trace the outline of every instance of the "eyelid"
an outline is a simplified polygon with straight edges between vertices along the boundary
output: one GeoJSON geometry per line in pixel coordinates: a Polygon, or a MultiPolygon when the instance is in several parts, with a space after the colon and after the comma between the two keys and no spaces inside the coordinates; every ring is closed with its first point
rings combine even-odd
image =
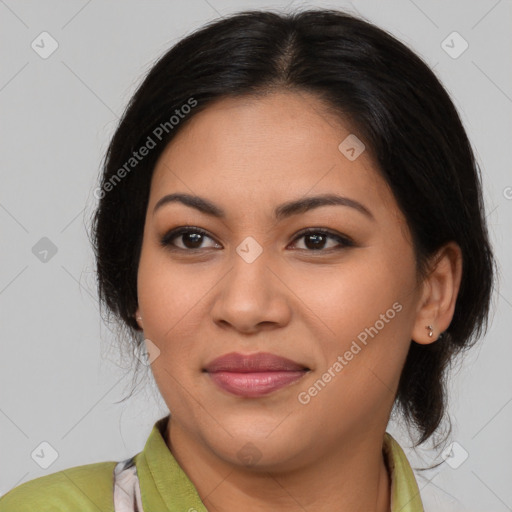
{"type": "MultiPolygon", "coordinates": [[[[313,227],[309,228],[306,228],[298,232],[293,239],[292,242],[294,242],[300,238],[308,234],[322,234],[327,236],[335,240],[340,243],[342,247],[351,247],[355,246],[355,242],[351,238],[347,236],[327,228],[318,228],[313,227]]],[[[331,250],[335,250],[338,248],[332,248],[328,249],[315,251],[320,253],[323,252],[328,252],[331,250]]],[[[313,249],[306,252],[315,252],[313,249]]]]}
{"type": "Polygon", "coordinates": [[[168,249],[169,247],[174,250],[179,250],[187,252],[192,252],[201,250],[201,248],[197,249],[184,249],[172,245],[171,241],[186,233],[191,232],[198,233],[203,235],[209,238],[218,244],[214,237],[212,236],[205,230],[196,226],[186,225],[188,226],[181,226],[170,230],[163,235],[160,240],[160,245],[168,249]]]}

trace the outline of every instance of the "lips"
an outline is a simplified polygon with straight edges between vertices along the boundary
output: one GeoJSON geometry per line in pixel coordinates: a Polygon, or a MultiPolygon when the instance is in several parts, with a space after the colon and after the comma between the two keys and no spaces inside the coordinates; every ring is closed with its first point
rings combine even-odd
{"type": "Polygon", "coordinates": [[[238,396],[251,397],[259,397],[273,392],[302,378],[309,370],[306,366],[283,357],[268,353],[261,353],[246,355],[235,353],[229,353],[213,360],[204,369],[216,385],[225,391],[238,396]]]}
{"type": "Polygon", "coordinates": [[[206,366],[205,370],[210,373],[221,371],[226,371],[242,373],[281,371],[298,371],[307,370],[308,368],[291,360],[269,353],[261,353],[246,355],[235,353],[230,353],[219,357],[215,359],[206,366]]]}

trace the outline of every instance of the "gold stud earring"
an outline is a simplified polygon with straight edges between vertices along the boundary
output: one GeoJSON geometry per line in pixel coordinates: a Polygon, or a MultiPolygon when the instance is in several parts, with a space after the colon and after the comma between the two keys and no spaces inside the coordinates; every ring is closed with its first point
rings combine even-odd
{"type": "Polygon", "coordinates": [[[427,325],[429,326],[425,326],[427,327],[425,328],[429,330],[429,334],[428,335],[429,337],[433,337],[433,327],[431,325],[427,325]]]}

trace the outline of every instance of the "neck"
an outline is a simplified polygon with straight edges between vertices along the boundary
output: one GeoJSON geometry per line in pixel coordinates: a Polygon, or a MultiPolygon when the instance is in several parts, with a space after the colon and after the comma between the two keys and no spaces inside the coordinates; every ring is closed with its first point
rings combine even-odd
{"type": "Polygon", "coordinates": [[[177,424],[170,420],[165,436],[166,442],[173,455],[195,486],[203,502],[209,511],[224,512],[235,510],[246,510],[252,512],[275,510],[286,512],[303,512],[310,509],[319,512],[371,510],[377,512],[390,512],[390,478],[382,450],[383,432],[368,438],[351,439],[340,444],[340,449],[317,454],[314,462],[293,469],[276,471],[245,468],[218,457],[199,443],[177,424]]]}

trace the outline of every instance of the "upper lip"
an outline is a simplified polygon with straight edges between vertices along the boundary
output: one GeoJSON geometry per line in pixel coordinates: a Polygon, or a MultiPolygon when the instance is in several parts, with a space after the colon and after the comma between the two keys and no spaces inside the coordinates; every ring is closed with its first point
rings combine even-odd
{"type": "Polygon", "coordinates": [[[212,373],[212,372],[227,371],[243,373],[276,371],[295,371],[310,370],[306,366],[283,357],[271,353],[263,352],[252,354],[243,354],[232,352],[216,358],[206,365],[205,371],[212,373]]]}

